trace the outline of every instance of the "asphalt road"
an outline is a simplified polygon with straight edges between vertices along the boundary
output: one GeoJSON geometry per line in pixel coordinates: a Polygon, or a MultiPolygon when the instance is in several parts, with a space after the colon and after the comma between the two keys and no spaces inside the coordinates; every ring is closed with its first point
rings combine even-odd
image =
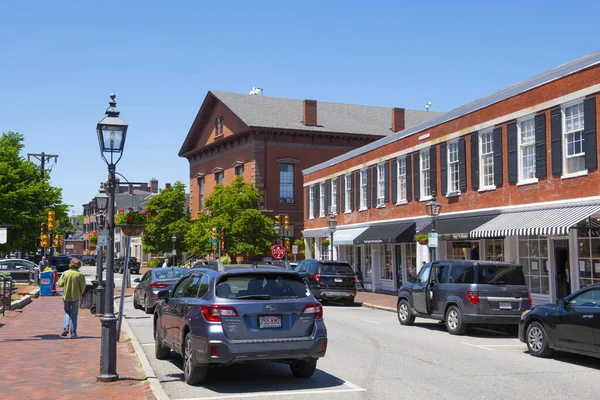
{"type": "Polygon", "coordinates": [[[318,369],[312,379],[294,379],[287,365],[273,363],[251,364],[211,369],[206,387],[192,387],[184,384],[181,358],[173,353],[172,360],[162,361],[154,359],[151,316],[133,308],[130,296],[125,305],[125,317],[133,330],[163,387],[172,399],[238,399],[253,398],[284,399],[413,399],[421,398],[446,399],[561,399],[575,395],[580,399],[596,399],[600,390],[600,360],[579,356],[562,354],[553,359],[537,359],[526,353],[526,346],[505,333],[488,330],[474,330],[465,336],[452,336],[447,333],[443,324],[417,319],[416,326],[406,327],[400,325],[394,313],[366,308],[329,305],[325,306],[325,320],[328,328],[329,344],[327,356],[319,361],[318,369]]]}
{"type": "MultiPolygon", "coordinates": [[[[81,266],[80,270],[86,278],[86,283],[91,283],[91,281],[96,279],[96,266],[81,266]]],[[[122,283],[122,279],[123,275],[115,273],[114,276],[115,283],[115,287],[121,287],[122,283]]],[[[142,275],[137,274],[130,275],[130,280],[132,287],[135,287],[136,283],[133,283],[133,279],[137,278],[141,278],[142,275]]],[[[104,271],[104,279],[106,276],[106,271],[104,271]]]]}

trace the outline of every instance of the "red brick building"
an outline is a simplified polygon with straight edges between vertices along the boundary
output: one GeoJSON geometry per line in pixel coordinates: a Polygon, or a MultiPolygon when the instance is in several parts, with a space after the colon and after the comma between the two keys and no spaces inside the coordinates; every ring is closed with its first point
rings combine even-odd
{"type": "Polygon", "coordinates": [[[301,237],[299,229],[302,229],[304,204],[301,170],[325,161],[400,130],[412,127],[440,114],[431,112],[322,102],[209,91],[206,96],[182,146],[179,155],[188,159],[190,166],[190,210],[193,218],[204,209],[204,200],[218,183],[229,184],[239,175],[259,189],[263,199],[259,207],[268,215],[284,214],[289,216],[290,228],[284,235],[288,244],[301,237]]]}
{"type": "MultiPolygon", "coordinates": [[[[598,220],[600,216],[600,173],[598,169],[597,127],[600,119],[600,51],[460,107],[414,128],[406,129],[303,171],[305,195],[308,200],[303,232],[307,242],[328,236],[326,217],[330,207],[337,210],[337,230],[334,234],[335,257],[351,261],[361,271],[367,286],[374,290],[395,290],[431,258],[427,246],[415,243],[414,233],[428,233],[431,229],[425,206],[435,193],[441,206],[441,213],[435,228],[439,235],[437,259],[452,258],[514,261],[522,263],[534,302],[549,301],[588,284],[600,282],[600,234],[598,220]],[[333,182],[342,189],[336,196],[318,195],[333,182]]],[[[315,257],[321,257],[321,249],[317,245],[315,257]]]]}

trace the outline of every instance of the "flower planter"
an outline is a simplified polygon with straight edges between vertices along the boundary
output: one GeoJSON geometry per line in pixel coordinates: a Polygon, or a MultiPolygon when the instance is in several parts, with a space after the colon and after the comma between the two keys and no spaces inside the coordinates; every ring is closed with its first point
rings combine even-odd
{"type": "Polygon", "coordinates": [[[145,224],[123,224],[119,225],[115,225],[121,229],[122,233],[126,236],[139,236],[143,233],[145,226],[145,224]]]}

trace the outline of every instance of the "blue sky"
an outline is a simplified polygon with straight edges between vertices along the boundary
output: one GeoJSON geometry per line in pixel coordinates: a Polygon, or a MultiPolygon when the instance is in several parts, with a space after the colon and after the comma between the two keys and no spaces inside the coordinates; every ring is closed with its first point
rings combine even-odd
{"type": "Polygon", "coordinates": [[[130,124],[124,154],[116,169],[131,181],[159,180],[160,187],[178,180],[188,184],[188,163],[177,154],[208,89],[248,93],[254,85],[264,88],[264,95],[271,96],[416,109],[423,109],[429,100],[433,111],[447,111],[599,49],[597,19],[600,14],[600,1],[581,1],[567,5],[560,1],[445,2],[371,1],[185,1],[169,2],[148,0],[120,2],[42,1],[0,1],[0,132],[17,131],[26,136],[24,154],[45,152],[60,155],[51,173],[51,184],[63,188],[63,198],[77,213],[96,194],[100,182],[106,180],[107,167],[100,157],[95,129],[96,123],[103,118],[111,92],[115,91],[122,118],[130,124]]]}

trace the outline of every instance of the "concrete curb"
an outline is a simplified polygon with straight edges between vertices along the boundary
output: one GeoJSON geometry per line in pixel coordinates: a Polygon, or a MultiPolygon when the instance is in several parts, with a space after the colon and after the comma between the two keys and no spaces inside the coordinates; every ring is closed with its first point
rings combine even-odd
{"type": "Polygon", "coordinates": [[[123,318],[122,322],[122,326],[130,339],[136,353],[142,365],[143,370],[150,385],[150,387],[157,400],[166,400],[171,399],[162,386],[147,357],[142,347],[130,326],[126,318],[123,318]]]}
{"type": "Polygon", "coordinates": [[[24,296],[20,299],[14,302],[12,302],[9,309],[12,311],[24,308],[24,307],[32,302],[32,297],[31,295],[28,295],[24,296]]]}
{"type": "Polygon", "coordinates": [[[376,305],[368,303],[362,303],[363,306],[369,308],[381,310],[385,311],[392,312],[396,313],[398,311],[394,308],[376,305]]]}

